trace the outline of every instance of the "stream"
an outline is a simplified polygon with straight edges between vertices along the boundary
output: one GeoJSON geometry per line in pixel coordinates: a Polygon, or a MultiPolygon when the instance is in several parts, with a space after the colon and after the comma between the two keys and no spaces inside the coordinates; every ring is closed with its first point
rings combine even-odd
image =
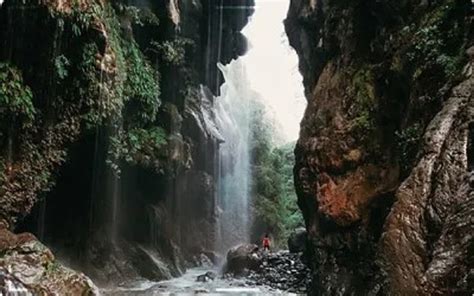
{"type": "Polygon", "coordinates": [[[213,281],[205,282],[200,282],[196,281],[197,277],[211,270],[208,268],[199,267],[190,269],[180,277],[159,282],[144,281],[135,283],[127,287],[122,287],[102,290],[103,295],[131,296],[146,295],[161,295],[165,296],[180,295],[189,295],[193,294],[204,295],[293,295],[299,295],[292,293],[288,293],[265,286],[248,286],[245,279],[224,279],[219,276],[213,281]]]}

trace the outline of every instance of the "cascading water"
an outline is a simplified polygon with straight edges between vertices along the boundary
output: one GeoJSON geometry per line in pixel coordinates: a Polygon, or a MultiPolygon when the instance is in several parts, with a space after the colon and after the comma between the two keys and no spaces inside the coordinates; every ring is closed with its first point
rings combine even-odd
{"type": "MultiPolygon", "coordinates": [[[[299,123],[306,106],[302,84],[302,78],[298,70],[298,58],[290,46],[284,30],[283,20],[286,15],[288,5],[286,1],[263,1],[256,1],[255,12],[250,21],[242,31],[251,46],[249,51],[244,55],[224,66],[218,65],[224,77],[224,83],[221,87],[221,95],[215,99],[215,108],[217,125],[224,141],[219,148],[219,166],[217,196],[217,210],[219,219],[217,225],[218,241],[215,249],[222,252],[237,244],[249,242],[253,219],[251,215],[252,191],[252,173],[251,162],[252,128],[251,124],[255,119],[252,114],[254,107],[258,105],[265,105],[264,120],[275,126],[272,136],[274,141],[283,144],[296,140],[299,130],[299,123]]],[[[233,7],[233,9],[240,9],[243,7],[233,7]]]]}
{"type": "Polygon", "coordinates": [[[216,99],[216,119],[218,127],[224,140],[219,149],[219,160],[218,203],[219,221],[217,226],[218,238],[216,249],[222,252],[234,245],[249,240],[250,219],[249,214],[250,188],[250,102],[255,94],[250,88],[245,73],[243,62],[239,59],[233,61],[226,66],[218,65],[223,74],[225,81],[221,88],[221,96],[216,99]]]}

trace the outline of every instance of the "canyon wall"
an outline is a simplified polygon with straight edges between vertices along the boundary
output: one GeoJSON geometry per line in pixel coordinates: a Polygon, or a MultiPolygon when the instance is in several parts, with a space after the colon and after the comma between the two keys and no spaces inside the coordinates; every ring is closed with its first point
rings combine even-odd
{"type": "Polygon", "coordinates": [[[474,61],[472,4],[468,1],[362,1],[292,0],[285,24],[291,44],[299,55],[308,104],[301,126],[300,137],[295,150],[296,162],[294,173],[298,202],[304,216],[309,238],[308,254],[313,274],[312,294],[318,295],[466,295],[473,291],[474,259],[474,237],[472,179],[473,78],[472,69],[474,61]]]}
{"type": "Polygon", "coordinates": [[[6,228],[33,233],[53,249],[63,262],[85,272],[98,282],[105,285],[139,277],[158,280],[178,275],[186,266],[198,263],[200,254],[216,259],[212,247],[216,220],[215,203],[215,151],[222,140],[214,125],[213,100],[223,80],[216,62],[227,63],[245,52],[246,42],[240,31],[247,22],[253,9],[228,9],[238,6],[252,6],[254,1],[188,1],[170,0],[156,1],[54,0],[28,1],[6,0],[0,7],[0,217],[6,228]]]}

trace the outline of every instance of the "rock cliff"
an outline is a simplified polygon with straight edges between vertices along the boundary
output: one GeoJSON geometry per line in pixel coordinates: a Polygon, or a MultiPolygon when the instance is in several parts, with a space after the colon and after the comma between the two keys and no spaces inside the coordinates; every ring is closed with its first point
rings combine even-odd
{"type": "Polygon", "coordinates": [[[246,42],[239,31],[245,25],[252,10],[253,1],[182,1],[176,0],[148,1],[56,0],[28,1],[6,0],[0,6],[0,218],[6,221],[10,229],[33,232],[71,266],[83,270],[104,285],[136,277],[158,280],[179,274],[186,264],[193,264],[196,255],[204,252],[211,256],[215,217],[214,196],[215,151],[221,140],[213,122],[213,97],[222,81],[216,62],[226,63],[245,52],[246,42]],[[236,6],[250,6],[246,9],[228,9],[236,6]]]}
{"type": "Polygon", "coordinates": [[[296,150],[295,181],[299,205],[304,215],[309,238],[308,252],[311,259],[313,278],[312,294],[317,295],[430,295],[465,294],[472,291],[474,224],[468,217],[472,214],[472,183],[469,176],[472,166],[471,144],[473,112],[473,30],[471,4],[467,1],[366,1],[292,0],[285,24],[291,44],[298,53],[308,101],[296,150]]]}

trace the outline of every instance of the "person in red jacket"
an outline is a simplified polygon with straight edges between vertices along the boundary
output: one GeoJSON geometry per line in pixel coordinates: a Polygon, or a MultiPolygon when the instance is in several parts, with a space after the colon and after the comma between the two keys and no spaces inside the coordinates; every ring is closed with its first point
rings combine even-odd
{"type": "Polygon", "coordinates": [[[263,248],[265,250],[269,251],[270,249],[270,239],[268,235],[269,234],[265,234],[265,235],[262,242],[263,248]]]}

